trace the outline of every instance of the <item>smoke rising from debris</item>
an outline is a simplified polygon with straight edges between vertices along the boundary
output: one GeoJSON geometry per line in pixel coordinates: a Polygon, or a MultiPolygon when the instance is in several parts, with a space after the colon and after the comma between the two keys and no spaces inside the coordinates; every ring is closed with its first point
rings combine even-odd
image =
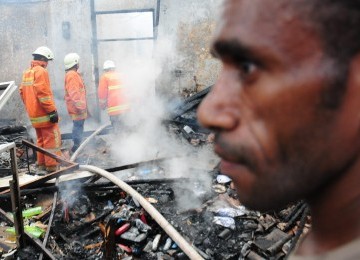
{"type": "MultiPolygon", "coordinates": [[[[171,40],[157,41],[152,55],[148,55],[132,57],[122,57],[122,62],[116,61],[125,87],[128,91],[131,102],[131,111],[123,116],[124,122],[124,131],[112,139],[111,144],[111,149],[116,161],[122,164],[125,164],[165,157],[169,158],[174,157],[178,157],[168,162],[164,170],[165,177],[172,178],[179,178],[183,177],[197,179],[199,183],[207,183],[210,189],[211,177],[206,171],[216,158],[210,147],[199,148],[191,145],[177,134],[171,134],[162,120],[168,118],[169,114],[167,101],[155,94],[155,85],[157,77],[162,73],[164,67],[169,66],[169,57],[174,57],[181,58],[176,52],[176,47],[171,40]],[[201,174],[193,174],[193,167],[204,170],[201,174]]],[[[200,206],[195,198],[183,197],[187,194],[176,194],[177,199],[180,203],[182,208],[187,207],[187,208],[200,206]]],[[[144,52],[138,49],[140,53],[144,52]]],[[[171,88],[174,86],[167,86],[171,88]]],[[[157,176],[160,178],[164,176],[157,176]]]]}
{"type": "MultiPolygon", "coordinates": [[[[214,157],[210,150],[194,148],[186,141],[180,139],[178,135],[171,134],[162,123],[167,116],[170,107],[177,107],[173,104],[168,104],[166,100],[161,100],[155,93],[156,80],[161,76],[166,75],[179,64],[189,60],[188,56],[180,55],[175,44],[179,42],[179,24],[189,24],[186,28],[191,27],[187,20],[207,22],[213,15],[209,8],[204,7],[204,3],[196,2],[184,5],[181,1],[171,1],[171,3],[162,3],[160,17],[160,24],[165,21],[167,26],[158,26],[158,38],[154,40],[122,41],[112,41],[98,42],[99,69],[102,73],[102,63],[108,59],[114,60],[125,84],[130,91],[129,95],[133,103],[131,112],[125,116],[125,124],[131,131],[126,134],[119,134],[112,143],[112,148],[119,164],[135,162],[163,157],[180,156],[185,157],[180,160],[174,160],[167,166],[166,173],[168,177],[187,177],[192,175],[191,167],[208,164],[214,157]]],[[[96,88],[93,83],[91,52],[91,30],[90,9],[88,1],[43,1],[44,3],[29,3],[25,5],[3,5],[9,26],[2,40],[4,48],[5,60],[14,61],[6,72],[17,71],[18,85],[21,77],[21,70],[28,68],[31,58],[31,52],[41,45],[47,45],[55,53],[55,59],[49,63],[48,69],[52,88],[55,96],[55,101],[61,117],[60,127],[61,133],[70,133],[72,128],[72,122],[67,113],[64,98],[64,70],[63,57],[70,52],[77,52],[80,56],[80,66],[87,90],[92,112],[97,109],[94,103],[96,88]],[[64,37],[63,23],[70,25],[67,37],[64,37]],[[17,23],[13,23],[12,17],[18,17],[17,23]],[[34,15],[42,19],[33,19],[34,15]]],[[[125,31],[134,35],[126,35],[127,38],[148,37],[148,32],[142,36],[142,30],[138,30],[136,23],[131,26],[123,22],[111,23],[104,21],[108,33],[114,33],[114,38],[121,38],[120,32],[125,31]]],[[[90,119],[85,122],[85,130],[94,130],[100,126],[90,119]]],[[[107,7],[111,1],[95,1],[97,6],[107,7]]],[[[107,113],[102,112],[102,124],[109,123],[107,113]]],[[[139,25],[152,29],[154,22],[150,21],[139,25]]],[[[181,85],[174,81],[167,89],[176,89],[181,85]]],[[[101,33],[101,28],[97,28],[99,38],[104,37],[101,33]]],[[[209,0],[212,4],[221,0],[209,0]]],[[[185,38],[190,30],[184,30],[185,38]]],[[[116,1],[112,1],[114,6],[119,5],[116,1]]],[[[135,15],[130,21],[137,21],[135,15]]],[[[201,177],[209,177],[205,172],[201,177]]],[[[195,175],[200,178],[200,173],[195,175]]],[[[211,181],[208,179],[201,182],[211,181]]]]}

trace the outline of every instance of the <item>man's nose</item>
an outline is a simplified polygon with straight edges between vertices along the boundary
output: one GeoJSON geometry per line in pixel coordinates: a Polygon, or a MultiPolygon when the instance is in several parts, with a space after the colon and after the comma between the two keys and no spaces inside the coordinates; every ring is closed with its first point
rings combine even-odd
{"type": "Polygon", "coordinates": [[[231,103],[232,98],[227,95],[229,95],[226,90],[220,89],[220,85],[215,85],[211,91],[207,95],[203,100],[199,107],[197,111],[197,116],[199,121],[202,126],[211,129],[219,129],[228,130],[236,126],[238,119],[234,113],[231,103]]]}

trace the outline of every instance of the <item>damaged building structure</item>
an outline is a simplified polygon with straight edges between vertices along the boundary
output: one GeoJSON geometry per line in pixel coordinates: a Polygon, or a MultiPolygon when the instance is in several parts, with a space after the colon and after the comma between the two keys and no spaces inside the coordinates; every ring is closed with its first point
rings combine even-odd
{"type": "Polygon", "coordinates": [[[239,201],[230,179],[218,171],[219,158],[212,151],[213,134],[198,124],[196,117],[196,108],[215,82],[221,65],[210,54],[210,44],[222,0],[173,1],[169,0],[23,0],[0,0],[2,13],[0,45],[3,65],[0,71],[0,259],[226,259],[284,259],[296,244],[299,238],[310,226],[311,221],[307,206],[301,201],[278,212],[257,212],[246,209],[239,201]],[[22,72],[28,67],[35,49],[43,44],[51,48],[55,57],[47,67],[60,118],[59,124],[62,136],[64,157],[60,157],[36,146],[35,134],[20,97],[18,87],[21,83],[22,72]],[[85,130],[82,144],[75,153],[69,154],[72,121],[67,113],[64,98],[64,56],[72,51],[80,54],[80,72],[84,80],[91,117],[85,121],[85,130]],[[97,90],[103,62],[110,59],[114,61],[124,83],[129,89],[133,107],[124,120],[124,131],[119,133],[114,131],[105,112],[99,109],[97,90]],[[58,160],[61,166],[59,170],[49,174],[38,172],[35,166],[35,152],[41,152],[58,160]]]}

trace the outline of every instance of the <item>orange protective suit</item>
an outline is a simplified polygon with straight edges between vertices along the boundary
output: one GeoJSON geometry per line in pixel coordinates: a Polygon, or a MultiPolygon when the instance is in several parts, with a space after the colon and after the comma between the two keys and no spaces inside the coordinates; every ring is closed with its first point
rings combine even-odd
{"type": "Polygon", "coordinates": [[[106,71],[101,77],[99,83],[98,92],[99,104],[102,109],[107,108],[107,111],[110,116],[118,115],[123,113],[130,109],[129,103],[126,97],[124,87],[115,71],[106,71]]]}
{"type": "MultiPolygon", "coordinates": [[[[60,156],[62,155],[61,150],[61,137],[58,123],[51,123],[49,113],[57,110],[55,105],[54,98],[50,85],[49,76],[46,69],[47,63],[43,61],[33,60],[30,68],[26,70],[23,74],[22,82],[19,89],[21,97],[23,101],[31,122],[36,131],[37,137],[37,146],[38,146],[60,156]]],[[[45,156],[39,152],[37,154],[37,162],[39,166],[53,167],[58,165],[57,161],[51,157],[45,156]]]]}
{"type": "Polygon", "coordinates": [[[66,71],[65,80],[65,99],[67,107],[68,112],[72,119],[74,121],[86,119],[88,117],[87,110],[86,93],[85,86],[81,77],[79,73],[73,70],[66,71]]]}

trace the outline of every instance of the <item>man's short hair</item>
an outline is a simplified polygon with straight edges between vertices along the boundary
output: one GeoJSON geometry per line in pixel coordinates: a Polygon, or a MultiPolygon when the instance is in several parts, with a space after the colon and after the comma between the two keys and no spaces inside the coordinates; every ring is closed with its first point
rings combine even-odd
{"type": "Polygon", "coordinates": [[[360,50],[360,0],[296,0],[295,10],[302,10],[299,14],[304,16],[305,21],[309,22],[318,33],[326,55],[333,60],[334,65],[336,68],[333,72],[331,83],[323,94],[323,103],[326,107],[335,109],[340,105],[344,93],[345,93],[350,61],[360,50]]]}
{"type": "Polygon", "coordinates": [[[45,57],[41,55],[35,54],[33,54],[33,60],[43,61],[47,61],[49,60],[45,57]]]}
{"type": "MultiPolygon", "coordinates": [[[[348,61],[353,56],[359,52],[360,48],[360,0],[307,0],[308,4],[311,6],[308,19],[313,22],[317,29],[323,42],[326,53],[337,60],[344,62],[348,61]]],[[[299,6],[305,3],[302,0],[298,2],[299,6]]]]}

